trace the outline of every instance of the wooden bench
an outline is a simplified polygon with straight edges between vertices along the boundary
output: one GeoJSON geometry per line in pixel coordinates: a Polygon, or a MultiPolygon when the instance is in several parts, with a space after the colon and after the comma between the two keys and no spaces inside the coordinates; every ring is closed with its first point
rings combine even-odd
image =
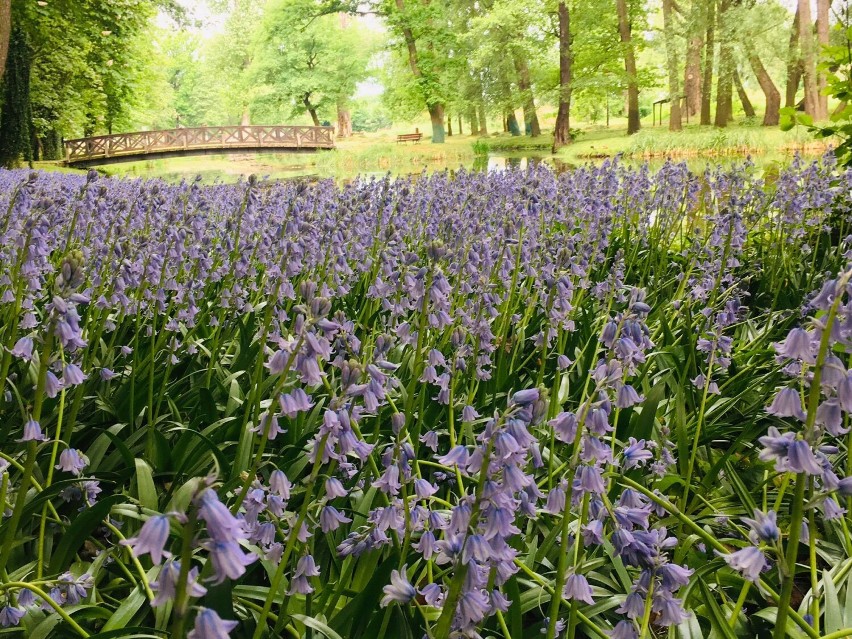
{"type": "Polygon", "coordinates": [[[397,143],[410,142],[408,141],[417,143],[423,138],[423,134],[419,132],[409,134],[404,134],[398,135],[396,139],[397,143]]]}

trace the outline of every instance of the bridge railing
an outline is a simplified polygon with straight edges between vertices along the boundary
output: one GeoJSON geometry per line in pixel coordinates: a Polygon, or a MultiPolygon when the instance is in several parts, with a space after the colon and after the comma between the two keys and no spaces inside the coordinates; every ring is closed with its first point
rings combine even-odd
{"type": "Polygon", "coordinates": [[[334,148],[333,127],[293,126],[271,126],[254,125],[250,126],[221,126],[186,128],[117,134],[67,140],[64,143],[66,161],[117,157],[124,155],[144,155],[192,149],[273,148],[334,148]]]}

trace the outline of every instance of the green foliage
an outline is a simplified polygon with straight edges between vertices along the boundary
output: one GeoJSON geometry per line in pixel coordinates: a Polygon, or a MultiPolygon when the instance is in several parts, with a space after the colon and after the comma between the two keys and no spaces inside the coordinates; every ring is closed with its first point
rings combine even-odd
{"type": "Polygon", "coordinates": [[[847,3],[842,18],[834,27],[832,44],[824,48],[821,67],[827,78],[826,94],[838,100],[841,104],[830,116],[831,123],[827,125],[815,125],[810,117],[791,108],[781,109],[781,128],[786,131],[800,124],[821,138],[830,138],[837,142],[835,153],[842,166],[852,166],[852,99],[852,7],[847,3]]]}
{"type": "Polygon", "coordinates": [[[0,166],[16,166],[22,156],[27,160],[31,160],[30,129],[29,121],[30,117],[29,88],[30,60],[31,54],[27,37],[22,28],[14,27],[11,33],[6,73],[4,79],[3,109],[0,118],[0,166]]]}
{"type": "Polygon", "coordinates": [[[366,78],[368,65],[373,50],[371,35],[356,22],[343,15],[327,15],[316,17],[314,0],[274,0],[264,8],[261,24],[255,39],[253,60],[248,72],[252,87],[252,110],[262,119],[273,114],[299,115],[307,112],[329,114],[333,112],[339,100],[351,97],[358,82],[366,78]]]}

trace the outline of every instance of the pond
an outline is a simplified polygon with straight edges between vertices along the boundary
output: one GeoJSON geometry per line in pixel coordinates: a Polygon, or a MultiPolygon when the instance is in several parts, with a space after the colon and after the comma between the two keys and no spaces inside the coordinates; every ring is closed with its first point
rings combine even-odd
{"type": "MultiPolygon", "coordinates": [[[[404,151],[398,154],[378,155],[369,158],[355,157],[345,152],[300,154],[296,153],[224,155],[167,159],[120,164],[99,168],[104,174],[118,177],[137,178],[160,178],[170,182],[194,179],[199,176],[204,183],[228,183],[235,182],[251,174],[274,180],[306,179],[313,180],[331,178],[343,182],[359,177],[380,177],[389,173],[398,176],[464,168],[477,171],[522,170],[542,163],[558,173],[589,163],[598,164],[605,161],[606,157],[571,161],[542,150],[525,150],[517,152],[499,152],[475,156],[470,154],[435,158],[406,156],[404,151]]],[[[731,155],[722,157],[691,157],[684,160],[693,171],[701,172],[709,165],[728,165],[744,161],[744,156],[731,155]]],[[[761,168],[789,163],[792,157],[788,154],[759,155],[752,160],[761,168]]],[[[665,157],[648,160],[627,158],[621,161],[633,165],[647,163],[654,169],[664,165],[665,157]]]]}

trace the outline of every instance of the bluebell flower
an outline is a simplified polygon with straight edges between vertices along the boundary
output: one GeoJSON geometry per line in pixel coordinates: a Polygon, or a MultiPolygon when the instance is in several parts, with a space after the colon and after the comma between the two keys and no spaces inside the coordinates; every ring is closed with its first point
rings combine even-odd
{"type": "Polygon", "coordinates": [[[20,359],[28,361],[32,358],[34,345],[32,339],[28,337],[23,337],[18,339],[13,348],[9,350],[10,354],[20,359]]]}
{"type": "Polygon", "coordinates": [[[825,519],[829,521],[842,518],[847,512],[845,508],[840,507],[832,497],[826,497],[823,502],[823,511],[825,519]]]}
{"type": "Polygon", "coordinates": [[[653,458],[653,454],[646,448],[646,443],[644,439],[637,441],[634,437],[630,437],[627,445],[623,451],[623,466],[624,470],[628,470],[634,467],[643,465],[647,461],[653,458]]]}
{"type": "Polygon", "coordinates": [[[17,598],[18,605],[25,608],[37,604],[37,599],[33,591],[27,588],[23,588],[18,591],[17,598]]]}
{"type": "Polygon", "coordinates": [[[814,359],[813,351],[815,350],[812,335],[802,328],[796,327],[790,331],[783,342],[775,345],[776,351],[784,357],[791,359],[796,359],[808,363],[813,363],[814,359]]]}
{"type": "Polygon", "coordinates": [[[482,590],[475,589],[463,592],[459,599],[457,613],[459,619],[463,628],[477,625],[485,616],[490,608],[488,597],[482,590]]]}
{"type": "Polygon", "coordinates": [[[756,583],[759,579],[762,572],[769,567],[763,552],[758,548],[753,546],[749,546],[730,554],[722,555],[725,562],[732,568],[743,575],[746,579],[756,583]]]}
{"type": "Polygon", "coordinates": [[[407,574],[407,564],[399,570],[392,570],[391,575],[391,583],[384,586],[383,589],[384,595],[379,603],[383,608],[395,602],[403,604],[410,602],[417,594],[416,590],[412,584],[408,581],[407,574]]]}
{"type": "Polygon", "coordinates": [[[639,634],[634,624],[629,621],[623,620],[618,622],[608,634],[609,634],[610,639],[638,639],[639,634]]]}
{"type": "MultiPolygon", "coordinates": [[[[179,561],[173,560],[169,560],[164,563],[156,580],[150,583],[151,589],[157,594],[151,604],[154,608],[162,605],[169,601],[173,601],[176,594],[176,587],[179,577],[181,569],[181,565],[179,561]]],[[[206,594],[207,589],[198,582],[198,568],[194,567],[188,572],[187,587],[187,591],[191,597],[200,597],[206,594]]]]}
{"type": "Polygon", "coordinates": [[[163,549],[168,540],[170,529],[168,516],[158,515],[151,517],[144,523],[136,537],[131,537],[119,543],[129,546],[133,555],[137,557],[149,553],[153,562],[157,566],[161,563],[163,556],[169,557],[171,555],[163,549]]]}
{"type": "Polygon", "coordinates": [[[196,617],[193,630],[188,633],[187,639],[229,639],[229,633],[237,627],[238,622],[230,620],[224,620],[220,618],[216,611],[206,608],[200,608],[199,612],[196,617]]]}
{"type": "Polygon", "coordinates": [[[756,510],[754,519],[747,518],[743,518],[743,522],[749,526],[760,541],[772,543],[779,539],[780,533],[776,522],[777,518],[777,514],[774,510],[770,510],[766,513],[756,510]]]}
{"type": "Polygon", "coordinates": [[[812,475],[820,475],[822,472],[822,468],[815,456],[811,447],[805,440],[794,440],[790,445],[785,463],[780,464],[776,463],[777,470],[788,470],[797,473],[804,473],[812,475]]]}
{"type": "Polygon", "coordinates": [[[19,608],[7,605],[0,608],[0,626],[5,628],[19,625],[20,621],[26,613],[26,611],[19,608]]]}
{"type": "Polygon", "coordinates": [[[592,590],[585,576],[581,574],[572,573],[566,579],[562,591],[562,595],[564,599],[581,601],[590,604],[594,603],[592,590]]]}
{"type": "Polygon", "coordinates": [[[338,529],[341,524],[351,522],[352,520],[341,513],[336,508],[327,505],[322,508],[320,515],[320,526],[324,534],[338,529]]]}
{"type": "Polygon", "coordinates": [[[631,619],[639,619],[644,616],[645,606],[645,597],[637,591],[629,593],[625,600],[616,610],[617,613],[624,614],[631,619]]]}
{"type": "Polygon", "coordinates": [[[457,445],[447,453],[447,454],[437,458],[438,463],[444,466],[450,466],[457,465],[461,467],[467,466],[470,457],[467,448],[461,445],[457,445]]]}
{"type": "Polygon", "coordinates": [[[60,453],[58,463],[54,468],[68,472],[76,476],[80,476],[83,470],[88,465],[89,460],[80,450],[67,448],[60,453]]]}
{"type": "Polygon", "coordinates": [[[270,489],[283,499],[289,499],[292,485],[284,472],[280,470],[276,469],[270,475],[269,483],[270,489]]]}
{"type": "Polygon", "coordinates": [[[253,553],[244,553],[236,541],[214,541],[206,542],[204,546],[209,552],[209,558],[213,566],[214,574],[211,579],[212,583],[219,584],[228,578],[237,579],[245,573],[245,567],[257,560],[257,556],[253,553]]]}
{"type": "Polygon", "coordinates": [[[232,515],[229,509],[220,502],[217,493],[211,489],[205,489],[198,499],[200,505],[198,515],[207,525],[208,532],[214,541],[229,541],[243,537],[242,522],[232,515]]]}
{"type": "Polygon", "coordinates": [[[670,626],[677,625],[689,618],[689,614],[684,609],[681,600],[673,597],[668,591],[660,589],[654,592],[652,606],[652,611],[659,613],[655,623],[662,626],[670,626]]]}
{"type": "Polygon", "coordinates": [[[801,396],[797,390],[789,387],[784,387],[775,397],[770,405],[766,410],[771,414],[780,417],[794,417],[799,420],[803,421],[806,417],[805,411],[803,410],[801,396]]]}
{"type": "Polygon", "coordinates": [[[39,422],[29,418],[23,425],[23,436],[17,440],[18,442],[33,441],[47,441],[48,437],[44,434],[43,435],[39,422]]]}

